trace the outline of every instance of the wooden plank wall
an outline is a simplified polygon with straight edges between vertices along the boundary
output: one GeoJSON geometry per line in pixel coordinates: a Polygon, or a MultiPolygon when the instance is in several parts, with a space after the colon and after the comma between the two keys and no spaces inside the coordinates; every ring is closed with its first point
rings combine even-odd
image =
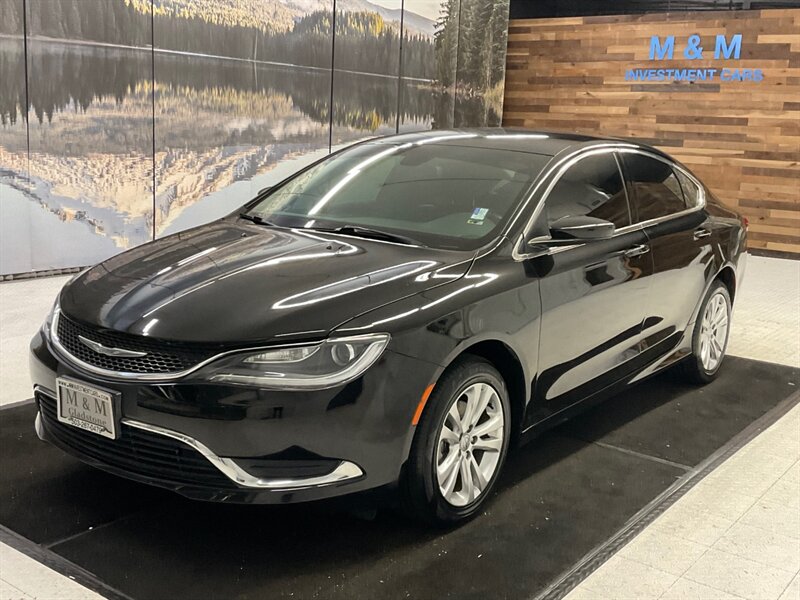
{"type": "Polygon", "coordinates": [[[635,138],[658,146],[690,167],[722,201],[736,208],[750,220],[750,247],[800,254],[800,9],[780,10],[678,13],[624,16],[514,20],[510,21],[503,125],[635,138]],[[625,81],[625,71],[630,68],[698,68],[763,69],[764,78],[762,82],[661,83],[625,81]],[[716,34],[743,34],[740,60],[713,60],[716,34]],[[649,61],[650,37],[676,35],[674,61],[649,61]],[[699,33],[704,51],[702,60],[686,60],[682,54],[687,37],[699,33]]]}

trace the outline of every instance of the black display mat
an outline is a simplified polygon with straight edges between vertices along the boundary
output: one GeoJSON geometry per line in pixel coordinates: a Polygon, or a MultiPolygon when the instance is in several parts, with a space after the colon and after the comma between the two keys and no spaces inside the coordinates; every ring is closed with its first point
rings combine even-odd
{"type": "Polygon", "coordinates": [[[390,510],[380,510],[372,521],[355,515],[352,507],[368,507],[371,497],[291,506],[234,506],[193,502],[171,493],[127,481],[87,467],[37,439],[33,430],[34,406],[29,404],[0,411],[0,525],[92,573],[99,582],[132,598],[433,598],[533,598],[586,554],[618,531],[632,516],[733,437],[798,390],[800,369],[730,357],[719,380],[702,388],[685,385],[671,373],[662,374],[602,404],[511,454],[496,494],[481,517],[454,531],[431,531],[407,521],[390,510]]]}

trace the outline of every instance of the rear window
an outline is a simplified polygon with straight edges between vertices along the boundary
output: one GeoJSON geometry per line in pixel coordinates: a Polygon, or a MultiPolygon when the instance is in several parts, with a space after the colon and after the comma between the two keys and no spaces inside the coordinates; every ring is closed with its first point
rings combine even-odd
{"type": "Polygon", "coordinates": [[[622,156],[625,165],[630,195],[635,206],[639,222],[671,215],[685,210],[687,206],[681,186],[673,169],[666,163],[660,160],[643,155],[625,152],[622,156]]]}
{"type": "Polygon", "coordinates": [[[701,192],[697,184],[680,170],[676,169],[674,171],[682,189],[685,201],[686,208],[694,208],[700,205],[701,201],[701,192]]]}

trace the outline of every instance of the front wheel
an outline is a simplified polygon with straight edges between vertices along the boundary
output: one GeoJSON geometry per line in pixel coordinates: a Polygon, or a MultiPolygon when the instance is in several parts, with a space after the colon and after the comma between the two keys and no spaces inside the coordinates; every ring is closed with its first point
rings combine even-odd
{"type": "Polygon", "coordinates": [[[731,318],[731,304],[730,295],[726,286],[721,281],[715,281],[707,293],[699,312],[692,338],[692,353],[681,365],[685,375],[691,382],[703,384],[711,382],[718,374],[725,356],[728,341],[731,318]]]}
{"type": "Polygon", "coordinates": [[[511,411],[505,384],[502,377],[490,363],[477,357],[462,358],[447,370],[436,385],[417,428],[402,485],[403,498],[406,511],[416,518],[439,525],[453,525],[466,520],[477,514],[490,495],[498,477],[508,449],[511,426],[511,411]]]}

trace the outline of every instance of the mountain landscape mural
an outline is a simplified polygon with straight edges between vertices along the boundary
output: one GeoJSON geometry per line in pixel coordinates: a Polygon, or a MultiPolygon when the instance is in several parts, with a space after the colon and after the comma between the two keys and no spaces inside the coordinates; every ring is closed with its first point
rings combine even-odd
{"type": "Polygon", "coordinates": [[[249,200],[254,194],[340,146],[373,136],[428,128],[499,124],[508,3],[483,0],[379,0],[269,0],[5,0],[0,5],[0,173],[0,275],[87,266],[140,243],[221,217],[249,200]]]}

